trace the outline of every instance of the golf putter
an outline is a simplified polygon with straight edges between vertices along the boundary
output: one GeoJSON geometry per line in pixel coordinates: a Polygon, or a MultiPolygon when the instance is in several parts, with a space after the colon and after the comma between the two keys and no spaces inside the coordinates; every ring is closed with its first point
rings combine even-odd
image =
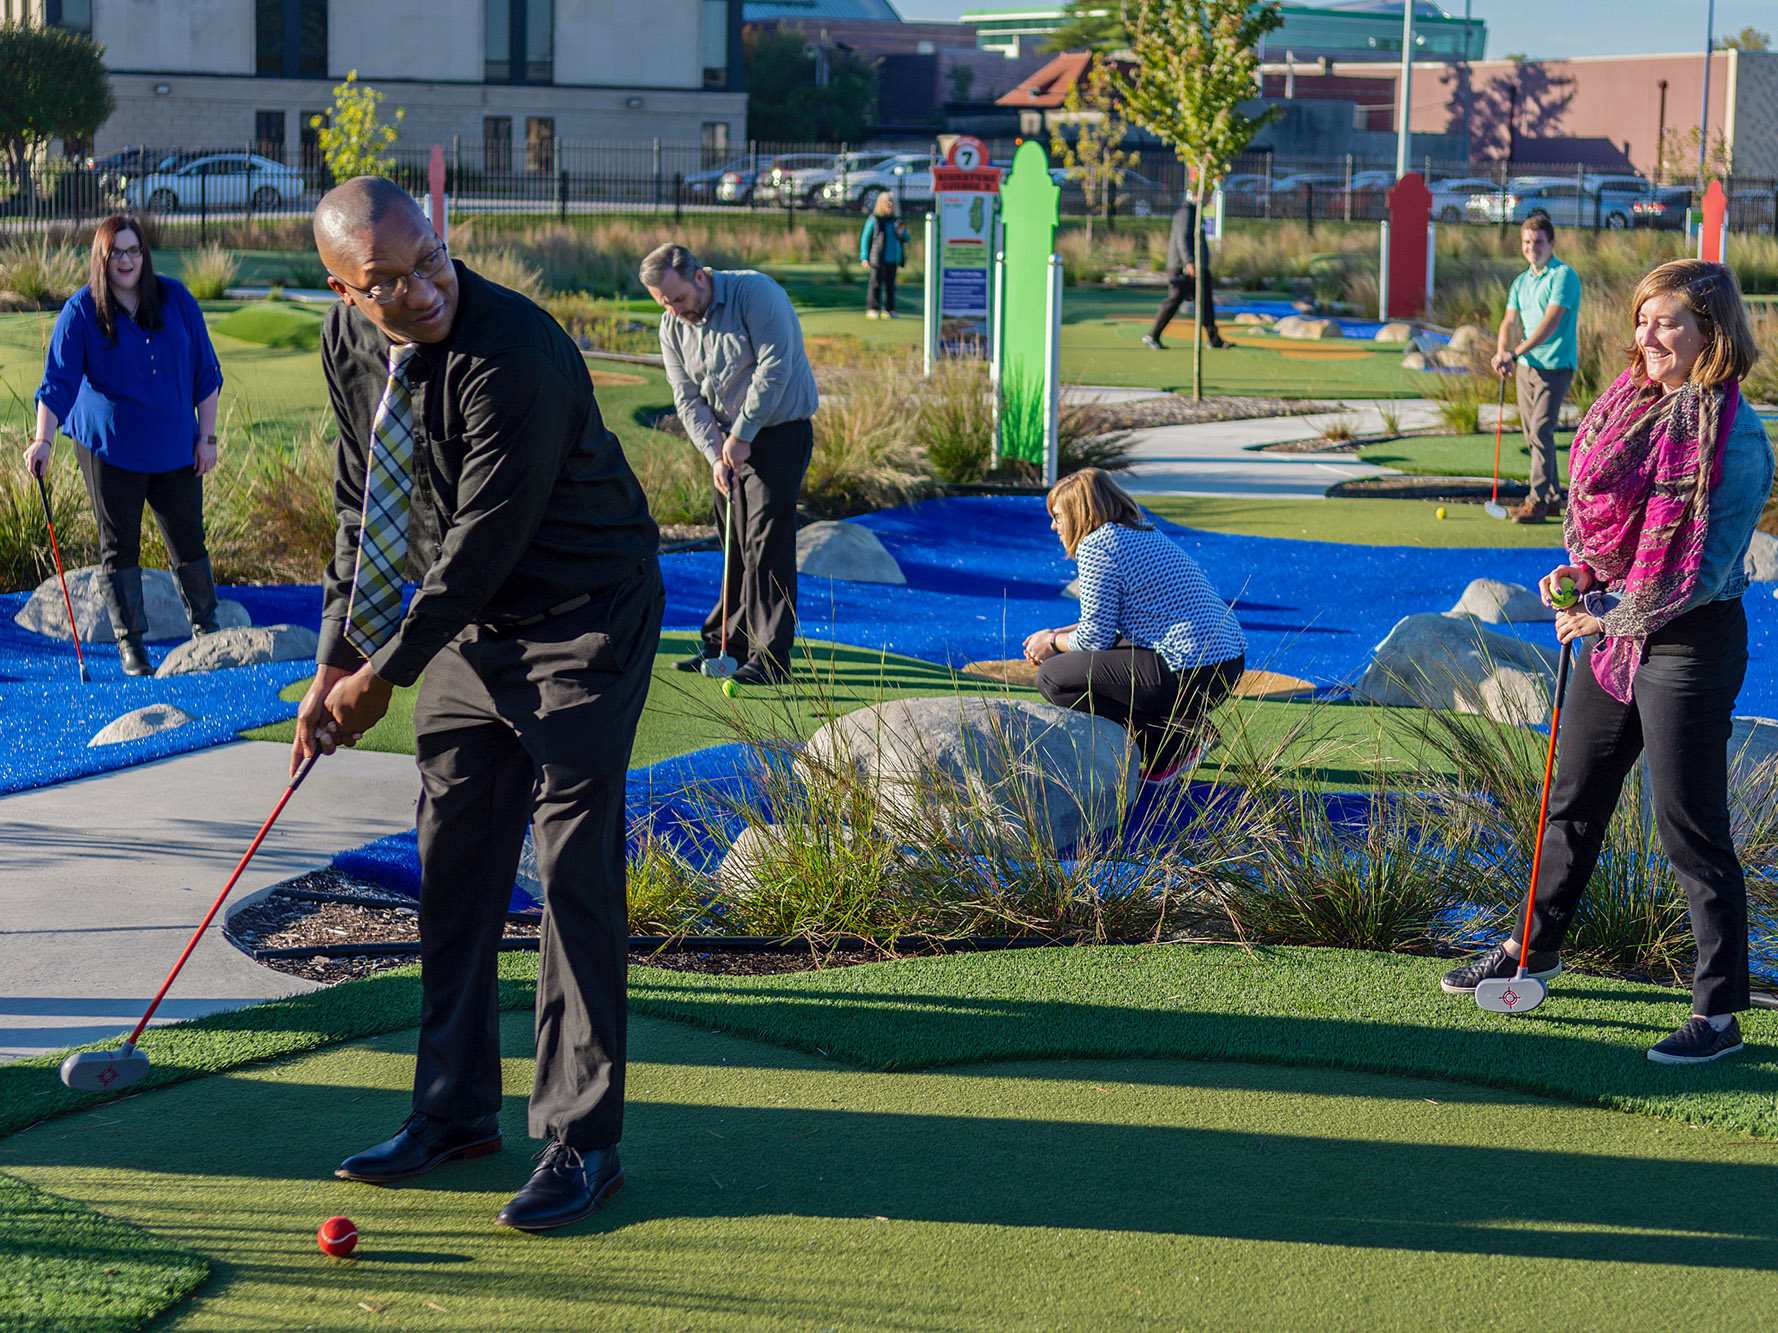
{"type": "Polygon", "coordinates": [[[65,575],[53,524],[53,518],[44,475],[37,472],[36,479],[45,515],[51,549],[66,609],[79,667],[79,678],[84,683],[90,683],[90,674],[85,664],[79,631],[75,619],[66,585],[65,575]]]}
{"type": "Polygon", "coordinates": [[[726,508],[721,604],[722,610],[721,654],[713,658],[706,657],[700,665],[700,671],[705,677],[724,678],[732,676],[738,667],[735,659],[728,654],[727,643],[729,618],[728,605],[730,567],[735,499],[732,473],[726,508]]]}
{"type": "Polygon", "coordinates": [[[149,1056],[136,1049],[136,1043],[178,975],[285,806],[312,769],[319,755],[311,755],[304,761],[246,851],[139,1022],[118,1050],[86,1052],[70,1055],[60,1066],[60,1080],[71,1089],[92,1092],[116,1092],[140,1082],[150,1070],[149,1056]]]}
{"type": "Polygon", "coordinates": [[[1490,518],[1504,520],[1509,516],[1506,510],[1499,502],[1500,457],[1506,385],[1506,376],[1500,374],[1500,388],[1497,407],[1496,438],[1494,456],[1492,499],[1484,505],[1485,512],[1490,518]]]}
{"type": "Polygon", "coordinates": [[[1572,640],[1563,644],[1558,667],[1542,795],[1522,932],[1519,965],[1512,978],[1486,978],[1477,985],[1474,995],[1476,1004],[1482,1009],[1503,1014],[1522,1014],[1537,1008],[1547,996],[1545,982],[1526,974],[1541,857],[1542,837],[1546,827],[1551,783],[1556,753],[1561,713],[1572,656],[1572,640]]]}

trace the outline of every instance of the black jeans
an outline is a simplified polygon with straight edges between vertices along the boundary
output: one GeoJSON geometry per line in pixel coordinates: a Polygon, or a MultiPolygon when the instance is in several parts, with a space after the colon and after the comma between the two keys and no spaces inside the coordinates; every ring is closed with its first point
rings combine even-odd
{"type": "Polygon", "coordinates": [[[1156,651],[1124,643],[1107,650],[1062,652],[1048,659],[1038,668],[1037,689],[1053,704],[1110,720],[1127,727],[1139,745],[1147,766],[1166,765],[1179,757],[1191,740],[1199,720],[1231,693],[1244,671],[1244,656],[1176,673],[1156,651]]]}
{"type": "Polygon", "coordinates": [[[895,312],[895,288],[899,265],[888,263],[877,263],[870,266],[871,272],[867,288],[866,305],[867,311],[895,312]]]}
{"type": "Polygon", "coordinates": [[[142,515],[145,506],[153,513],[174,567],[204,559],[207,555],[202,520],[203,488],[201,479],[190,465],[156,473],[132,471],[109,463],[79,446],[75,451],[94,511],[101,554],[100,570],[107,574],[140,565],[142,515]]]}
{"type": "MultiPolygon", "coordinates": [[[[1159,342],[1194,285],[1191,277],[1181,274],[1171,278],[1168,292],[1160,307],[1150,334],[1159,342]]],[[[1220,340],[1217,324],[1213,293],[1213,279],[1206,254],[1206,262],[1198,266],[1195,298],[1202,312],[1202,325],[1206,341],[1215,342],[1220,340]]]]}
{"type": "Polygon", "coordinates": [[[628,935],[625,874],[625,775],[657,648],[665,597],[657,564],[651,559],[625,584],[596,591],[588,604],[525,629],[506,631],[472,625],[432,659],[423,679],[415,713],[416,755],[423,786],[417,821],[421,870],[422,998],[413,1105],[430,1115],[459,1121],[494,1114],[502,1106],[496,956],[527,826],[532,825],[545,903],[535,1007],[536,1055],[528,1127],[533,1138],[553,1137],[582,1151],[614,1145],[621,1137],[626,1053],[628,935]]]}
{"type": "MultiPolygon", "coordinates": [[[[746,471],[740,476],[736,490],[733,542],[727,553],[728,652],[740,663],[754,658],[775,671],[788,670],[796,620],[796,508],[801,485],[812,455],[813,433],[808,418],[762,428],[753,441],[746,471]]],[[[724,601],[719,590],[718,600],[706,620],[702,634],[709,654],[721,651],[724,601]]],[[[715,519],[719,534],[727,534],[727,496],[715,492],[715,519]]]]}
{"type": "Polygon", "coordinates": [[[1640,754],[1647,756],[1648,785],[1660,841],[1687,895],[1697,955],[1693,985],[1694,1011],[1709,1017],[1749,1007],[1747,900],[1743,875],[1732,841],[1727,792],[1727,751],[1734,705],[1747,663],[1747,622],[1737,599],[1710,603],[1678,618],[1649,638],[1628,705],[1606,694],[1592,673],[1589,651],[1577,647],[1564,710],[1529,947],[1533,952],[1558,950],[1585,892],[1628,772],[1640,754]]]}

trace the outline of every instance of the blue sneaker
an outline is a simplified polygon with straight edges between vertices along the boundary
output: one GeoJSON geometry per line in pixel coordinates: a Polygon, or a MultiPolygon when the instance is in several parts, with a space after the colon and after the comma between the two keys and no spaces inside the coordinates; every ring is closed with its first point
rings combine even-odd
{"type": "Polygon", "coordinates": [[[1737,1020],[1731,1016],[1730,1024],[1719,1032],[1707,1020],[1693,1015],[1675,1033],[1649,1050],[1647,1054],[1650,1061],[1672,1065],[1705,1063],[1743,1051],[1744,1045],[1737,1020]]]}

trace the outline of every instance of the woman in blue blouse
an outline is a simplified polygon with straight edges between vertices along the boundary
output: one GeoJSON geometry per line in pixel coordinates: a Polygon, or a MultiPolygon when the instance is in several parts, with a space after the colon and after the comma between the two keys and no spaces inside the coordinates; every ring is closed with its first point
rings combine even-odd
{"type": "Polygon", "coordinates": [[[152,670],[142,644],[147,630],[140,563],[141,518],[144,505],[154,512],[195,634],[215,631],[217,599],[202,524],[202,477],[217,464],[216,415],[222,376],[200,310],[182,284],[156,276],[141,225],[125,214],[101,222],[93,241],[88,285],[67,300],[53,328],[42,385],[36,393],[36,426],[24,460],[33,475],[45,474],[58,425],[73,441],[97,521],[101,552],[100,579],[126,675],[146,675],[152,670]]]}
{"type": "Polygon", "coordinates": [[[1024,643],[1026,658],[1039,666],[1037,687],[1052,703],[1112,720],[1128,727],[1142,750],[1144,780],[1169,781],[1193,760],[1200,719],[1229,694],[1244,672],[1246,641],[1232,609],[1212,588],[1202,569],[1182,548],[1148,524],[1136,503],[1099,468],[1087,468],[1063,478],[1049,493],[1046,504],[1065,551],[1078,562],[1081,617],[1078,625],[1034,632],[1024,643]]]}

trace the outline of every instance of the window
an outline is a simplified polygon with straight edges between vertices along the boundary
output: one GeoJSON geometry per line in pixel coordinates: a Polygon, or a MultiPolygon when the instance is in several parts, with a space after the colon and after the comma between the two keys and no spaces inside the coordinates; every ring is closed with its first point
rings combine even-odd
{"type": "Polygon", "coordinates": [[[255,113],[254,151],[281,164],[285,162],[286,113],[282,110],[260,110],[255,113]]]}
{"type": "Polygon", "coordinates": [[[701,145],[704,164],[707,168],[718,165],[727,159],[729,144],[729,126],[727,122],[704,122],[701,127],[701,145]]]}
{"type": "Polygon", "coordinates": [[[483,126],[484,169],[488,172],[506,173],[512,171],[512,144],[513,124],[511,116],[484,117],[483,126]]]}
{"type": "Polygon", "coordinates": [[[729,0],[702,0],[701,48],[702,86],[707,89],[722,89],[728,87],[728,46],[729,0]]]}
{"type": "Polygon", "coordinates": [[[555,170],[554,151],[554,120],[550,117],[529,117],[526,123],[526,171],[551,173],[555,170]]]}
{"type": "Polygon", "coordinates": [[[262,77],[322,77],[327,74],[328,0],[255,0],[256,70],[262,77]]]}
{"type": "MultiPolygon", "coordinates": [[[[92,31],[92,0],[45,0],[43,12],[44,21],[47,26],[56,26],[74,32],[90,35],[92,31]]],[[[20,20],[24,17],[25,6],[21,3],[18,7],[20,20]]],[[[9,3],[7,8],[9,18],[15,6],[9,3]]]]}
{"type": "Polygon", "coordinates": [[[330,122],[330,113],[323,110],[306,110],[299,113],[299,157],[302,169],[317,185],[322,182],[324,170],[324,159],[320,147],[318,122],[322,127],[330,122]]]}
{"type": "Polygon", "coordinates": [[[553,82],[553,0],[484,0],[484,80],[493,83],[548,84],[553,82]]]}

